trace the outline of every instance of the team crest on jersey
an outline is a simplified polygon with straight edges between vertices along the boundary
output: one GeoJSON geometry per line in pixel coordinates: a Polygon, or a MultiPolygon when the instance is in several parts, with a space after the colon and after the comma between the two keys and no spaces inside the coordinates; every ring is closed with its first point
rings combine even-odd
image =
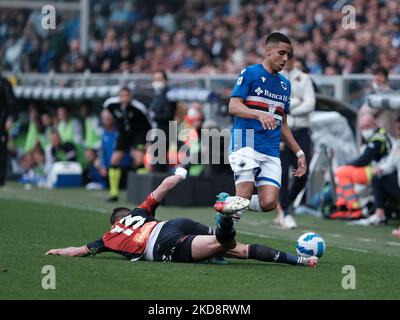
{"type": "Polygon", "coordinates": [[[246,165],[246,163],[243,159],[239,164],[238,166],[241,168],[244,168],[246,165]]]}
{"type": "Polygon", "coordinates": [[[259,97],[263,92],[263,90],[259,87],[256,89],[255,90],[256,93],[259,97]]]}
{"type": "Polygon", "coordinates": [[[265,77],[261,77],[262,82],[264,83],[266,79],[265,77]]]}
{"type": "Polygon", "coordinates": [[[286,90],[287,90],[287,86],[285,82],[282,81],[280,82],[283,89],[286,90]]]}

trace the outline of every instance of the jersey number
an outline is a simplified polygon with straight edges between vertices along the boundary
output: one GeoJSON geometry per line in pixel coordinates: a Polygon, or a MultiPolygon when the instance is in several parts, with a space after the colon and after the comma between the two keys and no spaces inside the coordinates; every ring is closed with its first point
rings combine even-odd
{"type": "Polygon", "coordinates": [[[125,229],[120,227],[121,226],[115,225],[114,227],[111,231],[111,233],[119,233],[121,232],[129,236],[133,234],[133,230],[134,230],[140,227],[144,224],[145,220],[145,218],[140,216],[132,216],[130,215],[120,220],[119,223],[124,224],[126,228],[125,229]]]}

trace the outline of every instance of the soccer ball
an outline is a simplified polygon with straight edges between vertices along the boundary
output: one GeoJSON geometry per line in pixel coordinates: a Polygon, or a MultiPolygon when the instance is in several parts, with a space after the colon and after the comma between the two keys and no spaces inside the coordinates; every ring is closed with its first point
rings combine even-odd
{"type": "Polygon", "coordinates": [[[325,250],[325,242],[322,237],[318,234],[316,233],[310,232],[304,234],[300,236],[296,244],[296,250],[298,254],[298,255],[306,257],[315,256],[319,258],[321,258],[325,250]]]}

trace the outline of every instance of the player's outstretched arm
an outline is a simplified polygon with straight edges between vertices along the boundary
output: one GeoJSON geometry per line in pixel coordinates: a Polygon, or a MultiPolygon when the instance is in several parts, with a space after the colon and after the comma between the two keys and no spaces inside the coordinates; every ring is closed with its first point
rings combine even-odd
{"type": "Polygon", "coordinates": [[[176,186],[177,184],[186,179],[187,174],[187,170],[181,167],[180,167],[175,170],[175,174],[164,179],[160,185],[154,190],[152,194],[155,200],[159,203],[163,200],[169,191],[170,190],[176,186]]]}
{"type": "Polygon", "coordinates": [[[70,256],[85,256],[89,255],[89,251],[87,247],[86,246],[82,246],[80,247],[72,247],[64,248],[52,249],[46,252],[45,255],[51,255],[70,256]]]}

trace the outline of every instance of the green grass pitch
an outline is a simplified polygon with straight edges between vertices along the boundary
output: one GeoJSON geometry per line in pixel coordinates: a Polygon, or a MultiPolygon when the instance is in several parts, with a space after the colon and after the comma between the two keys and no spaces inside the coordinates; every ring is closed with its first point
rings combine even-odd
{"type": "MultiPolygon", "coordinates": [[[[350,226],[344,221],[329,221],[307,216],[297,216],[299,228],[295,230],[283,231],[273,224],[274,215],[249,213],[244,216],[238,227],[237,240],[244,242],[259,243],[295,254],[295,241],[303,232],[316,231],[324,237],[327,248],[319,266],[315,269],[265,263],[256,261],[228,259],[229,265],[223,266],[206,263],[196,264],[140,262],[130,262],[122,257],[110,253],[88,258],[73,258],[43,255],[48,249],[69,246],[79,246],[100,237],[108,227],[108,213],[113,205],[105,204],[105,192],[89,192],[83,189],[57,190],[24,189],[21,185],[10,183],[0,192],[0,299],[210,299],[257,299],[400,299],[400,241],[392,238],[389,232],[396,224],[379,228],[350,226]],[[46,290],[42,289],[42,267],[50,264],[56,269],[56,290],[46,290]],[[342,279],[347,275],[341,272],[345,265],[353,265],[356,271],[356,289],[342,289],[342,279]]],[[[183,216],[212,225],[214,214],[211,208],[182,208],[160,207],[157,213],[160,220],[183,216]]],[[[123,202],[117,205],[134,205],[123,202]]]]}

